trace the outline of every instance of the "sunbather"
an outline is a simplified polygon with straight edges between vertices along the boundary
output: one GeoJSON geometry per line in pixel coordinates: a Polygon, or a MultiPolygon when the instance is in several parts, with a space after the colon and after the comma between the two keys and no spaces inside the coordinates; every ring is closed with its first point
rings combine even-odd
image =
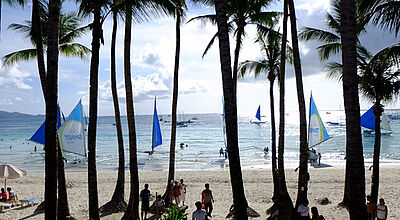
{"type": "Polygon", "coordinates": [[[8,200],[18,200],[18,196],[11,190],[11,187],[7,187],[8,196],[8,200]]]}
{"type": "Polygon", "coordinates": [[[1,188],[0,199],[0,201],[4,202],[8,200],[7,195],[7,193],[6,193],[4,188],[1,188]]]}

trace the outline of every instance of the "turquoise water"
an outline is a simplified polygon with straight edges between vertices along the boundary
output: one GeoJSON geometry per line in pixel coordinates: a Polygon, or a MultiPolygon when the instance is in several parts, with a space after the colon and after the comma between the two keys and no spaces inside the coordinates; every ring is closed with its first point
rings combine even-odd
{"type": "MultiPolygon", "coordinates": [[[[222,126],[222,119],[220,114],[204,114],[192,115],[185,115],[186,120],[195,117],[199,119],[185,127],[177,127],[176,170],[225,169],[227,165],[223,157],[219,157],[219,149],[224,146],[224,140],[222,126]],[[178,143],[185,143],[185,147],[180,148],[178,143]]],[[[40,153],[33,153],[35,144],[41,153],[43,147],[28,140],[44,120],[40,117],[32,119],[4,119],[0,120],[0,163],[8,162],[27,170],[35,171],[44,169],[44,160],[40,153]]],[[[264,147],[270,146],[270,133],[269,116],[262,119],[268,122],[259,126],[248,122],[254,118],[243,116],[238,119],[241,163],[244,169],[270,168],[270,155],[265,155],[263,151],[264,147]]],[[[167,170],[169,158],[170,123],[160,122],[163,136],[163,144],[156,148],[155,152],[150,160],[145,152],[151,149],[152,116],[136,116],[136,122],[138,151],[138,162],[140,170],[167,170]]],[[[333,138],[315,147],[322,155],[322,162],[327,164],[344,163],[345,139],[344,113],[341,111],[321,112],[320,113],[328,132],[333,138]],[[327,121],[338,122],[342,125],[328,125],[327,121]]],[[[117,168],[118,158],[116,130],[114,125],[114,116],[98,117],[97,146],[97,165],[99,170],[113,170],[117,168]]],[[[298,165],[298,112],[288,112],[286,116],[285,157],[286,165],[294,167],[298,165]]],[[[400,163],[400,120],[389,120],[393,131],[392,136],[382,136],[382,159],[384,163],[400,163]]],[[[363,137],[364,153],[367,162],[371,161],[373,150],[374,137],[363,137]]],[[[126,117],[122,117],[126,160],[128,170],[128,137],[126,117]]],[[[85,164],[73,165],[68,164],[66,169],[85,169],[85,164]]],[[[68,160],[79,159],[79,156],[67,155],[68,160]]],[[[170,117],[166,115],[159,115],[164,120],[170,121],[170,117]]],[[[386,112],[395,115],[400,114],[400,112],[386,112]]]]}

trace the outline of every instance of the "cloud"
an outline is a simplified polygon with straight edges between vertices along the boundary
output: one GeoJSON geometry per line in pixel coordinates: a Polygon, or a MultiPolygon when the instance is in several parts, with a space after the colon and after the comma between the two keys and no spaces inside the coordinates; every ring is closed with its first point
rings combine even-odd
{"type": "Polygon", "coordinates": [[[160,67],[164,67],[164,65],[162,64],[160,60],[160,56],[156,54],[151,53],[143,55],[142,59],[142,63],[144,63],[144,64],[158,68],[160,67]]]}
{"type": "Polygon", "coordinates": [[[15,100],[18,101],[22,101],[22,98],[20,97],[15,97],[15,100]]]}
{"type": "MultiPolygon", "coordinates": [[[[29,77],[32,76],[27,72],[20,70],[18,64],[16,64],[11,67],[4,67],[0,69],[0,86],[5,86],[16,87],[20,89],[31,89],[33,88],[29,85],[24,82],[26,81],[30,81],[29,77]]],[[[2,62],[0,60],[0,66],[2,66],[2,62]]]]}

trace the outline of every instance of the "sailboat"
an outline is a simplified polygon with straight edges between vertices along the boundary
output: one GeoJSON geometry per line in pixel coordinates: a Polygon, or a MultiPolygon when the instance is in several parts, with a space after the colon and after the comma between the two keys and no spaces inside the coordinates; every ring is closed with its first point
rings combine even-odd
{"type": "Polygon", "coordinates": [[[150,154],[148,155],[152,155],[154,151],[154,150],[157,146],[162,145],[162,136],[159,121],[156,105],[156,99],[155,97],[154,106],[153,120],[152,135],[152,147],[151,151],[147,152],[150,154]]]}
{"type": "MultiPolygon", "coordinates": [[[[374,136],[375,130],[375,116],[373,112],[374,104],[370,109],[361,116],[360,121],[360,125],[366,129],[363,129],[363,135],[366,136],[374,136]]],[[[381,134],[384,135],[390,135],[392,132],[392,130],[386,115],[384,114],[386,113],[382,113],[381,120],[381,134]]]]}
{"type": "MultiPolygon", "coordinates": [[[[46,122],[45,120],[42,124],[29,140],[39,144],[45,145],[45,122],[46,122]]],[[[64,117],[61,117],[61,111],[59,105],[57,107],[57,128],[58,130],[61,126],[63,121],[65,121],[64,117]]]]}
{"type": "Polygon", "coordinates": [[[259,120],[257,121],[250,121],[250,123],[255,124],[263,124],[266,122],[264,121],[265,122],[261,121],[260,104],[257,110],[256,115],[255,117],[259,120]]]}
{"type": "MultiPolygon", "coordinates": [[[[86,119],[83,112],[83,108],[82,104],[80,100],[72,111],[69,115],[66,120],[58,130],[59,141],[61,149],[65,152],[70,153],[81,156],[83,159],[87,159],[87,152],[85,139],[85,135],[86,119]]],[[[83,160],[77,159],[73,163],[81,163],[83,160]]]]}
{"type": "Polygon", "coordinates": [[[313,99],[312,95],[311,93],[310,100],[309,116],[308,137],[308,145],[309,149],[311,149],[309,152],[309,159],[312,160],[316,161],[318,158],[318,156],[313,148],[315,146],[331,138],[327,132],[327,131],[318,112],[318,110],[313,99]]]}

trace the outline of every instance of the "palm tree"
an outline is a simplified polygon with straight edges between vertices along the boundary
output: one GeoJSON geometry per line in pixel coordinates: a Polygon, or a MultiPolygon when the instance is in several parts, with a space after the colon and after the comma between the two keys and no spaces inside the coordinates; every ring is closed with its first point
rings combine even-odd
{"type": "MultiPolygon", "coordinates": [[[[233,75],[233,87],[236,101],[237,80],[237,76],[240,50],[244,39],[243,39],[246,34],[245,29],[246,26],[251,24],[271,26],[275,21],[280,13],[276,12],[271,12],[261,11],[271,5],[275,1],[267,0],[248,0],[244,1],[225,1],[225,6],[228,18],[228,33],[234,32],[236,36],[236,42],[234,54],[233,75]]],[[[200,16],[193,18],[188,21],[189,22],[193,20],[208,21],[213,24],[216,24],[216,17],[215,13],[210,15],[206,15],[200,16]]],[[[207,46],[203,54],[203,58],[213,44],[218,34],[217,32],[212,38],[207,46]]],[[[194,2],[198,2],[212,5],[213,1],[206,0],[193,0],[194,2]]]]}
{"type": "Polygon", "coordinates": [[[99,219],[98,195],[96,163],[96,142],[97,120],[98,96],[98,73],[99,63],[100,43],[104,43],[102,32],[102,25],[107,15],[102,15],[102,12],[106,11],[108,4],[107,0],[99,1],[82,0],[80,6],[80,13],[84,15],[93,14],[93,22],[89,25],[92,30],[92,54],[90,64],[90,72],[89,111],[88,138],[88,183],[89,205],[89,218],[95,220],[99,219]]]}
{"type": "MultiPolygon", "coordinates": [[[[323,44],[317,48],[321,62],[329,59],[331,55],[339,54],[342,50],[342,38],[341,33],[342,21],[342,13],[341,0],[332,0],[332,13],[327,13],[326,18],[326,24],[331,31],[317,29],[308,27],[302,29],[299,34],[299,39],[304,40],[317,40],[323,44]]],[[[356,33],[356,48],[357,57],[362,57],[362,53],[363,49],[359,44],[358,36],[365,32],[365,26],[368,22],[367,18],[363,16],[356,16],[357,21],[353,31],[356,33]]],[[[349,170],[351,166],[349,166],[350,161],[346,159],[346,174],[343,201],[339,204],[345,207],[348,207],[350,200],[350,187],[351,189],[350,183],[352,182],[349,170]]],[[[331,71],[339,70],[342,73],[342,66],[334,62],[329,62],[327,65],[328,70],[331,71]]],[[[359,6],[358,1],[356,1],[354,6],[357,14],[363,15],[363,10],[359,6]]],[[[346,148],[346,154],[348,149],[346,148]]],[[[359,115],[359,111],[357,114],[359,115]]]]}
{"type": "Polygon", "coordinates": [[[174,66],[173,87],[172,106],[172,110],[171,131],[170,150],[169,165],[169,169],[167,185],[168,186],[165,195],[164,193],[165,201],[169,202],[171,198],[170,199],[171,183],[174,179],[175,169],[175,157],[176,135],[177,109],[178,95],[178,81],[179,71],[180,49],[180,30],[181,22],[185,15],[184,12],[187,8],[185,0],[175,0],[171,2],[173,2],[175,10],[174,12],[176,19],[176,26],[175,24],[176,32],[176,39],[175,62],[174,66]]]}
{"type": "Polygon", "coordinates": [[[298,191],[296,203],[296,209],[307,197],[309,176],[308,169],[308,154],[307,131],[306,115],[304,95],[300,57],[298,42],[296,20],[294,2],[293,0],[288,0],[290,22],[291,24],[291,30],[292,42],[294,61],[294,66],[296,82],[297,93],[299,110],[300,116],[300,159],[298,185],[298,191]]]}
{"type": "MultiPolygon", "coordinates": [[[[262,59],[253,61],[246,61],[239,64],[239,78],[243,78],[247,74],[254,73],[255,78],[259,77],[263,73],[266,75],[269,82],[270,87],[269,92],[270,99],[271,119],[271,130],[272,172],[274,186],[273,201],[277,200],[279,196],[279,188],[277,172],[276,138],[276,131],[274,99],[274,95],[273,91],[274,83],[277,77],[279,77],[280,70],[281,40],[282,36],[279,32],[271,31],[266,35],[259,33],[257,38],[255,42],[259,44],[262,55],[262,59]]],[[[288,46],[287,52],[288,56],[286,60],[291,61],[290,57],[291,51],[288,46]]]]}
{"type": "Polygon", "coordinates": [[[48,49],[47,64],[48,70],[47,74],[46,104],[46,114],[45,155],[45,219],[56,219],[57,217],[56,207],[57,201],[57,151],[56,147],[57,137],[57,116],[58,82],[58,41],[59,39],[58,32],[60,24],[60,7],[61,5],[59,0],[50,0],[49,3],[48,42],[48,49]]]}
{"type": "Polygon", "coordinates": [[[371,194],[372,200],[377,205],[379,184],[379,163],[381,140],[380,120],[384,110],[382,102],[390,102],[399,94],[400,86],[398,66],[400,45],[398,44],[383,49],[372,56],[368,53],[364,53],[369,62],[360,62],[359,66],[360,70],[360,89],[363,95],[375,103],[373,110],[375,117],[375,138],[373,160],[373,171],[371,189],[371,194]]]}
{"type": "Polygon", "coordinates": [[[346,118],[346,175],[345,175],[347,184],[344,185],[349,196],[344,198],[344,202],[347,202],[349,206],[350,219],[366,219],[365,190],[365,176],[363,152],[360,123],[360,111],[358,91],[357,60],[356,46],[357,44],[356,19],[355,8],[355,0],[341,0],[340,5],[340,16],[341,20],[340,31],[342,51],[343,75],[343,85],[344,103],[346,118]]]}
{"type": "Polygon", "coordinates": [[[283,7],[283,17],[281,49],[280,64],[280,73],[279,77],[280,81],[279,85],[280,87],[280,104],[279,108],[280,114],[279,131],[278,154],[278,176],[279,192],[279,196],[276,202],[273,202],[278,204],[279,214],[279,219],[289,219],[293,211],[293,204],[287,189],[285,177],[284,162],[284,144],[285,122],[285,76],[286,52],[287,32],[288,10],[288,0],[284,0],[283,7]]]}
{"type": "Polygon", "coordinates": [[[131,44],[131,37],[132,15],[132,2],[126,0],[125,5],[125,26],[124,49],[124,70],[125,80],[126,100],[127,116],[128,120],[129,138],[129,146],[130,180],[131,183],[129,200],[127,208],[122,219],[139,219],[139,209],[138,211],[139,203],[139,182],[138,178],[137,157],[137,146],[136,139],[135,120],[134,113],[133,98],[131,78],[130,50],[131,44]]]}
{"type": "Polygon", "coordinates": [[[238,219],[248,219],[247,214],[247,209],[248,205],[245,197],[242,176],[240,161],[238,144],[237,117],[237,110],[233,85],[231,66],[230,50],[227,19],[224,2],[223,0],[215,0],[216,20],[218,28],[218,33],[220,58],[222,77],[225,109],[227,140],[231,184],[232,186],[233,200],[235,207],[236,215],[238,219]]]}
{"type": "Polygon", "coordinates": [[[100,211],[104,213],[107,212],[121,212],[126,210],[127,205],[124,199],[125,168],[125,163],[124,148],[121,121],[117,90],[116,75],[116,62],[115,57],[116,43],[116,39],[118,20],[118,6],[116,0],[111,7],[112,12],[113,16],[113,23],[111,45],[111,89],[113,98],[113,102],[115,115],[115,121],[117,133],[119,162],[118,163],[118,175],[114,192],[110,201],[100,207],[100,211]]]}

